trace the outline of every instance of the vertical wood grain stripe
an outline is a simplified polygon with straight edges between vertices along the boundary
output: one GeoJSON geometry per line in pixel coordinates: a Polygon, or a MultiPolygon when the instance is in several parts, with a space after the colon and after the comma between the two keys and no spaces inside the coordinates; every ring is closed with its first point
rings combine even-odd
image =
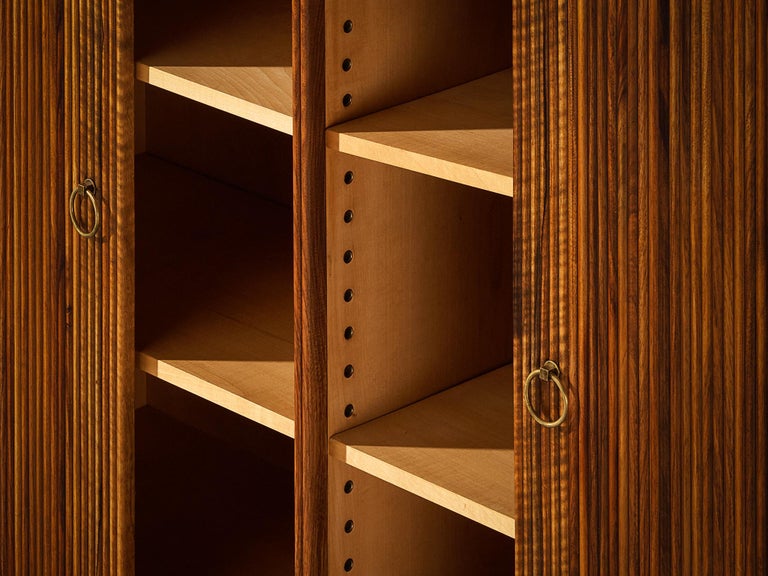
{"type": "Polygon", "coordinates": [[[0,118],[2,150],[0,168],[0,258],[2,282],[0,297],[0,468],[0,570],[2,574],[61,573],[63,523],[62,450],[63,415],[60,400],[63,387],[61,321],[64,315],[62,272],[63,220],[55,216],[62,198],[53,183],[60,181],[60,99],[45,96],[56,92],[61,69],[56,7],[40,2],[4,2],[0,12],[2,67],[0,74],[0,118]]]}
{"type": "Polygon", "coordinates": [[[131,107],[132,68],[130,7],[127,2],[25,2],[13,0],[0,7],[2,38],[2,100],[1,249],[2,276],[0,366],[0,480],[0,572],[4,574],[110,574],[131,572],[131,433],[132,310],[131,107]],[[74,236],[68,220],[68,193],[87,173],[116,204],[105,203],[105,226],[99,240],[88,244],[74,236]]]}
{"type": "Polygon", "coordinates": [[[619,11],[606,29],[597,27],[587,48],[608,61],[607,73],[593,72],[588,79],[587,100],[598,100],[601,87],[608,83],[611,95],[607,108],[598,105],[596,115],[611,118],[625,109],[627,122],[597,133],[595,145],[627,152],[607,168],[614,175],[589,193],[589,202],[607,198],[619,206],[616,229],[607,222],[601,233],[619,241],[618,269],[607,274],[605,282],[618,282],[618,293],[609,296],[609,324],[618,335],[618,349],[599,354],[599,364],[618,364],[618,416],[595,424],[619,429],[618,468],[610,474],[607,491],[618,481],[618,496],[609,496],[611,532],[605,536],[619,545],[609,547],[608,573],[763,573],[766,568],[766,364],[766,183],[765,79],[768,51],[765,47],[766,8],[763,2],[711,0],[693,4],[648,0],[619,11]],[[613,48],[604,53],[596,40],[603,35],[613,39],[613,48]]]}
{"type": "Polygon", "coordinates": [[[294,345],[296,430],[295,435],[295,574],[303,576],[321,576],[328,573],[328,452],[326,231],[325,218],[325,127],[325,0],[292,0],[293,23],[294,127],[293,131],[294,265],[294,345]]]}
{"type": "Polygon", "coordinates": [[[543,355],[557,350],[575,364],[579,444],[564,452],[529,422],[521,402],[515,416],[518,498],[517,574],[565,572],[568,557],[559,551],[570,546],[561,530],[580,534],[577,562],[582,573],[764,573],[766,569],[766,384],[766,205],[767,119],[766,89],[768,8],[764,2],[711,0],[692,4],[653,0],[635,2],[562,4],[522,0],[514,4],[515,178],[521,192],[516,200],[515,229],[522,236],[516,248],[515,378],[520,382],[543,355]],[[578,195],[552,208],[551,216],[576,224],[554,235],[551,227],[542,254],[548,267],[539,281],[534,255],[545,190],[571,189],[578,182],[578,195]],[[540,316],[546,335],[534,336],[537,314],[530,286],[550,300],[540,316]],[[564,292],[562,279],[567,273],[556,253],[569,243],[567,263],[579,263],[564,292]],[[562,161],[576,150],[578,162],[561,181],[562,161]],[[578,489],[578,515],[559,507],[578,489]],[[567,13],[569,35],[557,35],[553,22],[567,13]],[[565,314],[578,335],[569,335],[556,320],[565,314]],[[565,298],[568,312],[563,312],[554,298],[565,298]],[[560,81],[577,85],[560,93],[560,81]],[[570,134],[565,146],[560,130],[570,134]],[[569,104],[552,105],[553,97],[569,104]],[[564,339],[573,348],[560,350],[564,339]]]}
{"type": "MultiPolygon", "coordinates": [[[[103,1],[68,0],[64,17],[66,70],[64,79],[65,99],[72,120],[65,133],[65,148],[71,152],[65,171],[68,188],[90,176],[98,185],[102,226],[97,236],[89,241],[78,236],[71,226],[67,226],[68,295],[71,317],[69,364],[72,376],[68,396],[72,416],[66,447],[68,508],[67,565],[70,572],[96,574],[131,573],[133,565],[132,535],[133,335],[133,298],[132,53],[132,8],[128,1],[103,1]]],[[[84,212],[90,225],[93,217],[84,212]]]]}
{"type": "MultiPolygon", "coordinates": [[[[514,217],[515,242],[514,335],[515,414],[517,509],[516,574],[577,574],[579,567],[579,501],[578,496],[579,404],[577,338],[578,282],[572,265],[576,258],[577,218],[575,165],[577,138],[572,126],[575,121],[575,83],[576,3],[521,0],[513,3],[513,89],[515,122],[514,145],[515,181],[521,193],[515,200],[514,217]],[[522,385],[530,371],[541,366],[546,359],[556,360],[561,366],[570,401],[569,418],[561,428],[549,430],[538,425],[527,413],[522,397],[522,385]]],[[[547,418],[556,419],[560,409],[559,395],[555,387],[536,382],[532,391],[533,400],[547,418]]]]}

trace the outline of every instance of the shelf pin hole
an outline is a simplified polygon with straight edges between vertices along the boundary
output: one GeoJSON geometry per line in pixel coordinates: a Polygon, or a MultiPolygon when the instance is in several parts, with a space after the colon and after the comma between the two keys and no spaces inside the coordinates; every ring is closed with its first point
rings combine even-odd
{"type": "Polygon", "coordinates": [[[352,95],[348,93],[343,96],[342,102],[344,107],[348,107],[351,105],[352,99],[352,95]]]}
{"type": "Polygon", "coordinates": [[[343,25],[343,29],[345,33],[349,33],[352,31],[353,27],[353,22],[350,20],[346,20],[343,25]]]}
{"type": "Polygon", "coordinates": [[[351,250],[346,250],[344,254],[343,259],[346,264],[350,264],[353,259],[353,251],[351,250]]]}
{"type": "Polygon", "coordinates": [[[354,407],[352,404],[348,404],[345,408],[344,413],[345,417],[348,418],[352,417],[355,413],[354,407]]]}
{"type": "Polygon", "coordinates": [[[351,326],[347,326],[344,332],[344,336],[346,340],[351,340],[354,335],[354,328],[351,326]]]}
{"type": "Polygon", "coordinates": [[[354,529],[354,521],[352,520],[348,520],[345,524],[344,529],[347,534],[351,533],[354,529]]]}
{"type": "Polygon", "coordinates": [[[352,558],[348,558],[345,562],[344,567],[344,571],[348,572],[352,571],[354,562],[352,558]]]}
{"type": "Polygon", "coordinates": [[[347,223],[351,223],[354,217],[354,212],[351,210],[347,210],[344,214],[344,222],[347,223]]]}
{"type": "Polygon", "coordinates": [[[342,63],[342,67],[343,71],[347,72],[351,69],[352,65],[352,63],[351,59],[347,58],[345,59],[344,59],[342,63]]]}
{"type": "Polygon", "coordinates": [[[353,290],[351,289],[346,289],[344,293],[344,301],[346,302],[350,302],[353,300],[354,294],[353,290]]]}
{"type": "Polygon", "coordinates": [[[344,377],[348,379],[352,377],[354,373],[354,366],[350,364],[348,364],[344,369],[344,377]]]}
{"type": "Polygon", "coordinates": [[[351,184],[354,179],[354,175],[353,171],[348,171],[345,173],[344,180],[345,184],[351,184]]]}
{"type": "Polygon", "coordinates": [[[345,484],[344,487],[344,493],[349,494],[353,491],[354,487],[354,483],[352,480],[348,480],[345,484]]]}

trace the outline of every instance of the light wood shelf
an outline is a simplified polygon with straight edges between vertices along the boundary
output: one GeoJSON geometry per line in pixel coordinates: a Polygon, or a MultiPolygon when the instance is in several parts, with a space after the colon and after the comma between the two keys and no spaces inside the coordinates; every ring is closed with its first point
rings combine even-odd
{"type": "Polygon", "coordinates": [[[327,145],[334,150],[509,196],[513,195],[512,164],[512,70],[508,69],[472,82],[330,128],[327,133],[327,145]]]}
{"type": "Polygon", "coordinates": [[[137,4],[136,17],[136,76],[138,80],[288,134],[292,132],[291,2],[275,0],[219,2],[214,5],[198,0],[192,2],[143,0],[137,4]]]}
{"type": "Polygon", "coordinates": [[[137,157],[136,181],[137,227],[137,337],[139,369],[290,437],[294,436],[292,272],[291,209],[227,186],[149,156],[137,157]]]}
{"type": "Polygon", "coordinates": [[[515,534],[514,456],[513,447],[513,397],[511,365],[503,367],[375,420],[334,436],[331,440],[330,451],[333,456],[350,465],[513,538],[515,534]]]}

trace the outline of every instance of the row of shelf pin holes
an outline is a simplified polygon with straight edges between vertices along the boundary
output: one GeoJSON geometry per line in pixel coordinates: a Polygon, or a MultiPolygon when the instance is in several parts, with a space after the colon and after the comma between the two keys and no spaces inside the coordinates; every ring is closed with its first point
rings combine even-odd
{"type": "MultiPolygon", "coordinates": [[[[348,209],[344,212],[343,219],[346,224],[350,224],[354,217],[354,213],[352,209],[348,209]]],[[[351,378],[354,373],[354,366],[351,364],[347,364],[344,369],[344,377],[347,379],[351,378]]],[[[346,250],[343,257],[344,264],[349,264],[352,262],[354,255],[352,250],[346,250]]],[[[351,557],[345,560],[344,567],[344,572],[351,572],[355,563],[351,557]]],[[[352,65],[351,59],[347,57],[342,62],[342,70],[345,72],[350,72],[352,65]]],[[[346,92],[341,100],[344,107],[350,107],[352,100],[352,95],[346,92]]],[[[348,303],[352,301],[354,293],[352,288],[347,288],[344,293],[344,301],[348,303]]],[[[345,340],[350,340],[354,335],[354,328],[350,325],[345,328],[344,334],[345,340]]],[[[351,33],[353,29],[353,22],[350,20],[346,20],[343,25],[343,30],[345,34],[351,33]]],[[[354,414],[354,406],[350,403],[345,407],[344,414],[346,418],[351,418],[354,414]]],[[[344,183],[349,186],[354,179],[354,173],[350,170],[345,173],[344,178],[344,183]]],[[[350,494],[354,488],[354,482],[351,480],[347,480],[344,486],[344,490],[345,494],[350,494]]],[[[354,521],[350,519],[345,522],[344,531],[348,534],[354,530],[354,521]]]]}
{"type": "MultiPolygon", "coordinates": [[[[351,572],[354,565],[354,559],[350,557],[344,561],[344,572],[351,572]]],[[[350,224],[354,217],[354,212],[350,209],[346,209],[343,219],[346,224],[350,224]]],[[[354,366],[351,364],[347,364],[344,369],[344,375],[347,379],[351,378],[354,373],[354,366]]],[[[354,482],[351,480],[347,480],[344,485],[344,493],[348,495],[354,490],[354,482]]],[[[354,521],[350,519],[345,522],[344,528],[345,534],[350,534],[354,529],[354,521]]],[[[344,301],[348,303],[353,299],[354,293],[352,288],[347,288],[344,293],[344,301]]],[[[354,334],[354,329],[352,325],[345,327],[344,336],[346,340],[350,340],[354,334]]],[[[351,171],[347,171],[344,176],[344,183],[347,185],[351,184],[354,179],[354,173],[351,171]]],[[[348,404],[345,408],[344,414],[346,418],[350,418],[354,413],[354,405],[348,404]]],[[[352,263],[353,255],[352,250],[346,250],[343,259],[346,264],[352,263]]],[[[351,21],[345,22],[345,32],[349,23],[349,31],[351,31],[351,21]]]]}
{"type": "MultiPolygon", "coordinates": [[[[348,363],[344,369],[344,376],[347,380],[352,377],[354,373],[354,365],[348,363]]],[[[352,250],[345,250],[343,257],[344,264],[350,264],[354,258],[354,254],[352,250]]],[[[351,223],[354,217],[354,213],[350,208],[344,212],[344,222],[348,224],[351,223]]],[[[347,288],[344,293],[344,301],[348,303],[354,298],[354,292],[352,288],[347,288]]],[[[351,326],[346,326],[344,333],[345,340],[350,340],[354,335],[354,328],[351,326]]],[[[347,171],[344,176],[344,183],[347,185],[351,184],[354,179],[354,173],[351,171],[347,171]]],[[[346,418],[351,418],[354,414],[354,405],[348,404],[345,408],[344,413],[346,418]]]]}
{"type": "MultiPolygon", "coordinates": [[[[345,72],[349,72],[352,67],[352,60],[347,57],[342,62],[342,70],[345,72]]],[[[345,93],[342,99],[342,103],[345,108],[350,106],[352,102],[352,97],[351,93],[345,93]]],[[[344,33],[348,34],[352,32],[353,28],[353,22],[350,20],[346,20],[343,25],[343,29],[344,33]]]]}

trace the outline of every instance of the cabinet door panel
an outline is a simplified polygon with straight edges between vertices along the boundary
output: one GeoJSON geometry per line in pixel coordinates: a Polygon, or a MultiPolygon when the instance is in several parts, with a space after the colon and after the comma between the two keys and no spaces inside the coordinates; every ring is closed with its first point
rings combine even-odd
{"type": "MultiPolygon", "coordinates": [[[[132,58],[130,40],[132,6],[126,1],[100,0],[91,2],[10,0],[0,10],[2,37],[2,170],[0,259],[3,283],[0,316],[3,332],[0,366],[2,484],[0,490],[0,570],[4,573],[120,573],[131,568],[132,480],[132,174],[132,58]],[[98,185],[101,227],[93,239],[80,238],[69,219],[70,191],[87,177],[98,185]]],[[[76,214],[86,219],[90,206],[75,199],[76,214]]]]}
{"type": "Polygon", "coordinates": [[[616,574],[720,573],[763,574],[766,568],[766,346],[766,193],[768,9],[764,2],[707,0],[691,6],[663,2],[563,3],[521,0],[515,4],[514,49],[516,136],[515,177],[520,287],[516,294],[516,466],[518,486],[517,574],[597,573],[616,574]],[[527,371],[550,355],[559,355],[572,398],[567,430],[546,431],[531,424],[518,389],[527,371]]]}
{"type": "MultiPolygon", "coordinates": [[[[578,508],[579,436],[584,430],[581,407],[583,350],[577,345],[580,327],[584,326],[584,277],[580,277],[577,216],[582,205],[577,202],[575,111],[575,74],[576,2],[534,1],[522,0],[513,2],[514,150],[515,199],[514,204],[514,334],[515,476],[517,501],[515,574],[575,574],[579,572],[578,508]],[[523,387],[528,375],[549,360],[555,361],[561,369],[561,380],[569,400],[566,418],[559,427],[547,428],[534,421],[524,402],[523,387]]],[[[531,385],[531,403],[538,417],[554,422],[565,408],[556,385],[536,378],[531,385]]]]}
{"type": "Polygon", "coordinates": [[[0,189],[0,348],[0,574],[61,573],[65,543],[63,537],[64,482],[63,453],[65,440],[64,397],[65,376],[63,271],[64,267],[64,218],[59,191],[61,145],[56,124],[61,118],[57,98],[43,98],[44,92],[56,96],[62,63],[57,62],[56,20],[59,11],[53,6],[18,0],[0,5],[0,189]]]}
{"type": "MultiPolygon", "coordinates": [[[[66,227],[67,279],[66,285],[68,362],[66,468],[68,563],[74,573],[117,573],[129,568],[132,561],[132,502],[133,462],[133,232],[132,51],[131,46],[132,6],[125,0],[98,0],[86,3],[65,2],[64,35],[64,185],[69,190],[88,177],[94,180],[101,225],[93,238],[82,237],[69,222],[66,227]]],[[[93,207],[87,202],[78,202],[84,227],[94,225],[93,207]]]]}

